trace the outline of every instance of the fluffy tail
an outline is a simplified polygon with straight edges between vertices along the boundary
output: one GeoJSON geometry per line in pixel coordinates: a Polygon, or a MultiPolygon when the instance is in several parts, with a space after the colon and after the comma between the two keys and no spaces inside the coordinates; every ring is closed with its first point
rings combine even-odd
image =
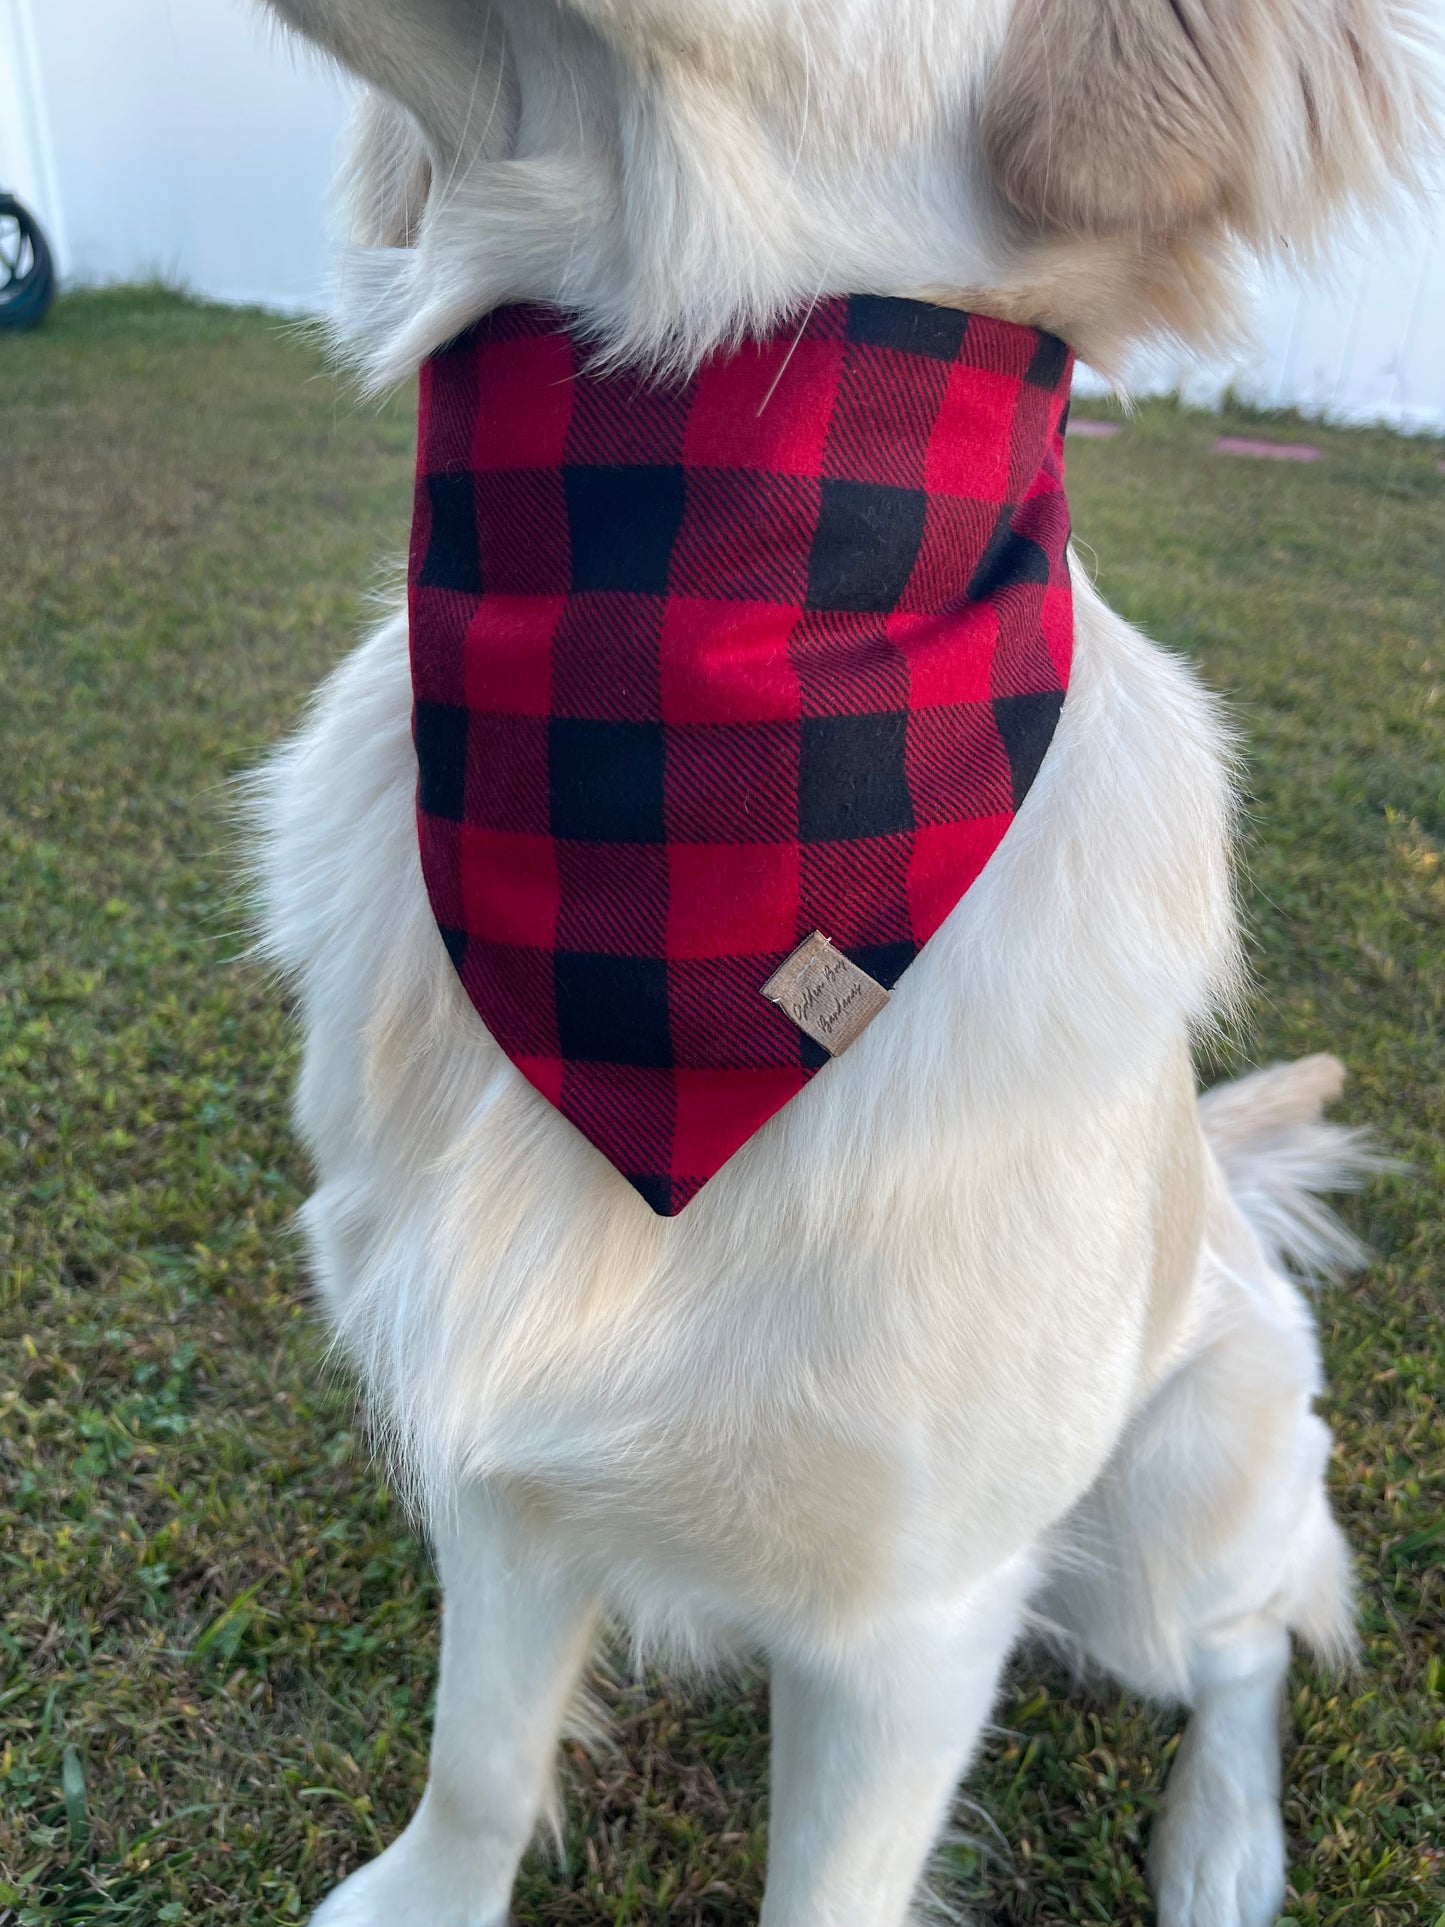
{"type": "Polygon", "coordinates": [[[1203,1131],[1225,1175],[1230,1193],[1275,1263],[1302,1277],[1337,1275],[1359,1267],[1368,1255],[1365,1247],[1320,1200],[1321,1194],[1359,1189],[1372,1174],[1395,1166],[1372,1145],[1368,1132],[1324,1123],[1323,1110],[1340,1096],[1345,1080],[1344,1066],[1331,1055],[1319,1054],[1289,1064],[1268,1067],[1212,1089],[1199,1100],[1203,1131]]]}

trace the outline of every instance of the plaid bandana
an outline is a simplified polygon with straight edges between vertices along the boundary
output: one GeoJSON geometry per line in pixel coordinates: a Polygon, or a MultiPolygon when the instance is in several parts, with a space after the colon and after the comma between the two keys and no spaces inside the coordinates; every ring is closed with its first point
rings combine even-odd
{"type": "Polygon", "coordinates": [[[1022,326],[908,301],[857,296],[821,302],[802,324],[712,358],[680,384],[588,370],[585,349],[557,311],[524,306],[497,311],[423,366],[409,597],[421,862],[433,912],[468,995],[504,1052],[662,1214],[672,1215],[865,1021],[985,867],[1039,769],[1062,706],[1073,644],[1062,442],[1072,362],[1060,340],[1022,326]]]}

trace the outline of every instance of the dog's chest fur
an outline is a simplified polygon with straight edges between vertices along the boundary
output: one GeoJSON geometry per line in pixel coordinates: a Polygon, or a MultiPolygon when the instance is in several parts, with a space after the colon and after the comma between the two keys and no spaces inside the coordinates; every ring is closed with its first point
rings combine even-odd
{"type": "Polygon", "coordinates": [[[908,974],[888,1015],[737,1155],[677,1220],[660,1221],[502,1057],[475,1019],[438,936],[417,863],[405,626],[389,624],[332,681],[310,730],[271,767],[269,913],[273,950],[299,976],[308,1029],[299,1118],[325,1178],[306,1211],[312,1252],[331,1313],[421,1494],[443,1493],[460,1470],[521,1486],[642,1605],[664,1599],[687,1618],[851,1611],[891,1589],[940,1585],[1037,1532],[1086,1486],[1145,1382],[1160,1327],[1160,1229],[1177,1215],[1166,1185],[1188,1081],[1177,1038],[1227,977],[1234,953],[1223,830],[1229,802],[1213,713],[1189,677],[1130,634],[1079,580],[1075,678],[1050,758],[990,869],[908,974]]]}

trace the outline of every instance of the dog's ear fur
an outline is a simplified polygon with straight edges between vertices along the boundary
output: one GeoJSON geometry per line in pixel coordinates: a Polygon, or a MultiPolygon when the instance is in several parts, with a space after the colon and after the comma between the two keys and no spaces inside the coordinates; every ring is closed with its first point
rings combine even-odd
{"type": "Polygon", "coordinates": [[[383,248],[414,247],[432,178],[432,166],[425,141],[407,112],[373,87],[364,88],[351,117],[345,177],[350,214],[349,237],[354,246],[383,248]]]}
{"type": "Polygon", "coordinates": [[[386,104],[362,109],[354,131],[358,151],[364,151],[368,170],[393,179],[403,193],[413,193],[418,182],[416,152],[423,149],[433,171],[445,175],[503,147],[510,131],[511,115],[501,26],[486,0],[263,0],[275,15],[374,89],[386,104]]]}
{"type": "Polygon", "coordinates": [[[1310,241],[1342,203],[1371,196],[1396,176],[1408,175],[1420,149],[1438,129],[1427,58],[1410,54],[1423,38],[1412,0],[1018,0],[982,106],[984,156],[1006,201],[1037,230],[1080,235],[1181,236],[1223,226],[1256,245],[1310,241]]]}

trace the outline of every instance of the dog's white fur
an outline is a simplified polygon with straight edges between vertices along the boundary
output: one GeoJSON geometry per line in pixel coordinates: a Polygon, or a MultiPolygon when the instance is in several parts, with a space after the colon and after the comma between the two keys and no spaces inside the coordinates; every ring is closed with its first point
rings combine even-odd
{"type": "MultiPolygon", "coordinates": [[[[1347,1559],[1323,1498],[1316,1345],[1290,1273],[1344,1257],[1341,1235],[1309,1195],[1362,1169],[1349,1138],[1316,1122],[1340,1075],[1328,1058],[1254,1076],[1196,1103],[1187,1040],[1228,1005],[1239,978],[1230,878],[1230,748],[1215,707],[1188,672],[1110,613],[1076,567],[1076,672],[1053,749],[999,855],[897,988],[887,1017],[756,1136],[675,1220],[661,1221],[496,1050],[460,988],[430,914],[417,859],[405,617],[386,622],[326,685],[307,725],[258,779],[266,946],[296,985],[306,1040],[297,1115],[321,1177],[304,1219],[319,1284],[436,1543],[447,1609],[431,1781],[412,1826],[320,1910],[325,1927],[496,1927],[546,1795],[556,1737],[602,1609],[688,1654],[739,1641],[772,1663],[774,1750],[766,1927],[898,1927],[1029,1606],[1126,1682],[1193,1707],[1153,1855],[1164,1927],[1265,1927],[1284,1893],[1276,1719],[1292,1629],[1330,1653],[1348,1642],[1347,1559]]],[[[1040,52],[1010,0],[278,0],[282,10],[375,86],[357,127],[356,234],[339,324],[372,381],[388,381],[497,301],[541,297],[577,309],[604,354],[667,368],[836,290],[954,299],[1054,326],[1104,356],[1160,326],[1205,336],[1228,322],[1230,250],[1399,171],[1430,107],[1403,52],[1413,19],[1399,0],[1178,0],[1173,66],[1159,79],[1143,0],[1066,0],[1098,15],[1097,45],[1070,23],[1071,85],[1031,97],[1040,52]],[[1115,221],[1111,126],[1150,127],[1179,99],[1180,156],[1158,137],[1159,219],[1143,194],[1115,221]],[[1212,96],[1236,32],[1273,65],[1273,103],[1212,96]],[[1056,109],[1081,184],[1058,213],[1031,119],[1056,109]]]]}

